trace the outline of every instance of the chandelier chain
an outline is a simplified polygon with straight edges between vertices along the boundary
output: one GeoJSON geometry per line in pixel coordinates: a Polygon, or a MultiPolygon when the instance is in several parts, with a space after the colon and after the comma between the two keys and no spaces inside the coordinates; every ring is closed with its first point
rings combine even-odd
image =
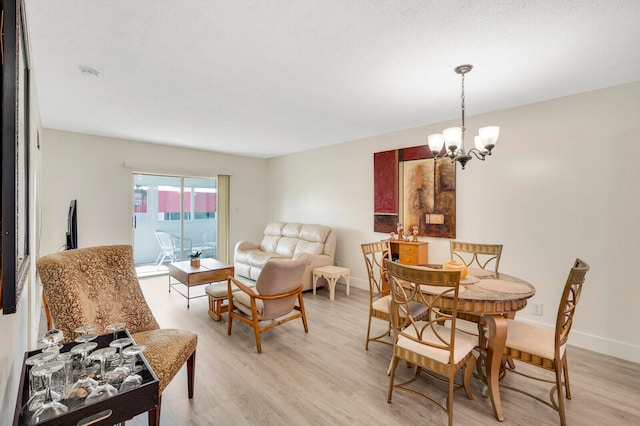
{"type": "Polygon", "coordinates": [[[461,126],[461,148],[464,152],[464,140],[466,127],[465,126],[465,74],[467,73],[462,72],[461,75],[461,85],[462,89],[461,98],[461,111],[462,115],[461,126]]]}

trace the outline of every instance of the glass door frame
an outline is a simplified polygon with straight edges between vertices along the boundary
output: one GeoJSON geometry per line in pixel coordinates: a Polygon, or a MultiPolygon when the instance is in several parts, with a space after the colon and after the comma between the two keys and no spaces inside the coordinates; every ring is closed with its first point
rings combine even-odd
{"type": "MultiPolygon", "coordinates": [[[[170,261],[186,260],[191,253],[197,250],[207,257],[215,257],[217,253],[216,239],[218,226],[217,215],[217,177],[209,178],[169,175],[165,174],[136,172],[133,176],[133,220],[132,220],[134,259],[139,275],[145,273],[152,275],[167,272],[166,264],[170,261]],[[174,248],[172,256],[167,253],[168,249],[166,243],[164,250],[157,232],[171,234],[174,248]]],[[[163,241],[168,240],[167,236],[163,234],[163,241]]]]}

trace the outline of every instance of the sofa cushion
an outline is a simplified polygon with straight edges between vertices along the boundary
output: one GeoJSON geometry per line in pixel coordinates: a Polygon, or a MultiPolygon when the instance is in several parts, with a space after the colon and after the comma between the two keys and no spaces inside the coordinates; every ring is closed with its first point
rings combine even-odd
{"type": "Polygon", "coordinates": [[[235,261],[246,264],[252,267],[262,268],[271,258],[275,258],[284,257],[274,252],[269,252],[263,251],[259,249],[250,250],[242,251],[237,252],[235,256],[235,261]]]}
{"type": "Polygon", "coordinates": [[[331,231],[330,227],[322,225],[309,224],[305,224],[300,231],[299,238],[307,241],[324,243],[328,235],[331,231]]]}
{"type": "Polygon", "coordinates": [[[282,236],[283,229],[287,224],[283,222],[270,222],[265,228],[264,232],[264,236],[261,242],[260,247],[261,250],[269,252],[276,252],[276,249],[278,242],[282,236]]]}
{"type": "Polygon", "coordinates": [[[282,236],[282,231],[286,224],[285,222],[271,222],[266,226],[264,231],[264,235],[278,236],[282,236]]]}
{"type": "Polygon", "coordinates": [[[262,240],[260,246],[260,250],[268,252],[275,252],[279,241],[282,237],[278,235],[265,235],[262,240]]]}
{"type": "Polygon", "coordinates": [[[295,254],[299,253],[318,254],[318,255],[323,253],[324,243],[316,242],[312,242],[300,239],[297,242],[295,249],[295,254]]]}
{"type": "Polygon", "coordinates": [[[299,238],[287,237],[286,236],[281,238],[278,242],[275,252],[279,255],[287,257],[291,259],[296,251],[296,247],[299,241],[299,238]]]}
{"type": "Polygon", "coordinates": [[[283,227],[282,232],[282,236],[284,237],[299,238],[300,233],[302,228],[303,228],[303,224],[297,223],[288,223],[283,227]]]}

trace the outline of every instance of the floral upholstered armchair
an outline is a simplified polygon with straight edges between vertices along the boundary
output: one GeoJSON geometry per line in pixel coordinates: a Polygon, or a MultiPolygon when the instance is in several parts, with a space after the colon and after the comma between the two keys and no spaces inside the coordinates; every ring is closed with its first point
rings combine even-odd
{"type": "MultiPolygon", "coordinates": [[[[76,249],[47,255],[37,260],[37,269],[43,285],[44,293],[55,327],[63,331],[66,342],[76,338],[75,328],[87,325],[94,325],[96,334],[108,333],[106,326],[115,323],[125,323],[135,342],[147,346],[144,355],[159,380],[159,395],[186,362],[187,366],[189,399],[193,397],[193,387],[197,334],[186,330],[160,328],[144,297],[137,278],[133,258],[133,251],[131,245],[114,245],[76,249]]],[[[156,412],[149,412],[149,425],[158,425],[160,417],[160,400],[156,412]]]]}

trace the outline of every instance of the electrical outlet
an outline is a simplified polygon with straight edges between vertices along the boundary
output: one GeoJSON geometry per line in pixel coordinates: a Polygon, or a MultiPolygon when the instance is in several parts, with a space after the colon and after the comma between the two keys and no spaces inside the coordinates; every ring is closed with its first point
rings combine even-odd
{"type": "Polygon", "coordinates": [[[533,306],[533,314],[541,316],[543,315],[543,304],[539,303],[534,303],[533,306]]]}

